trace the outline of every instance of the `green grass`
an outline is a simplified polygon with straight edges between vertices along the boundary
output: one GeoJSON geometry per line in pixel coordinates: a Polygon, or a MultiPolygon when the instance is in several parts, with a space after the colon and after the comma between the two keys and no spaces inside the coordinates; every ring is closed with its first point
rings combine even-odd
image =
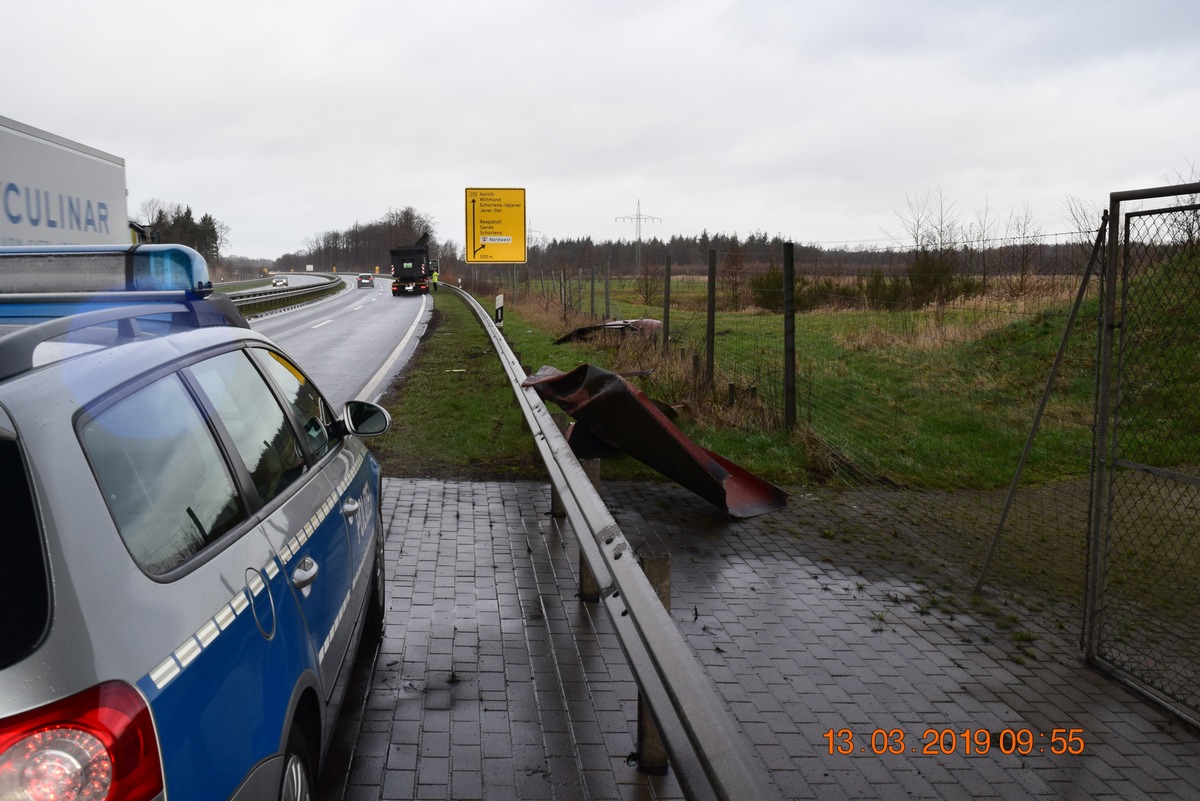
{"type": "MultiPolygon", "coordinates": [[[[433,319],[414,357],[381,401],[393,416],[391,431],[370,443],[388,476],[454,479],[544,479],[546,475],[495,352],[473,313],[457,298],[448,293],[436,296],[433,319]]],[[[699,429],[685,418],[678,421],[689,437],[767,479],[787,486],[805,481],[803,450],[784,433],[699,429]]],[[[506,309],[505,337],[524,365],[534,372],[545,364],[566,372],[587,361],[603,365],[603,352],[576,344],[553,345],[558,334],[545,331],[506,309]]],[[[666,480],[662,475],[629,456],[605,458],[604,478],[616,480],[666,480]]]]}
{"type": "MultiPolygon", "coordinates": [[[[1031,312],[1010,311],[1002,303],[904,312],[819,310],[797,316],[799,432],[777,431],[739,410],[720,418],[703,412],[686,381],[672,380],[659,363],[651,376],[629,379],[656,400],[687,407],[676,423],[697,443],[782,486],[798,486],[845,470],[860,480],[881,480],[913,488],[994,490],[1007,487],[1024,446],[1066,319],[1069,300],[1031,312]]],[[[426,339],[397,394],[398,443],[429,454],[407,458],[412,470],[450,470],[456,475],[524,475],[528,442],[494,356],[473,315],[452,295],[438,296],[438,325],[426,339]],[[409,420],[423,420],[432,429],[423,442],[409,420]]],[[[1090,300],[1081,311],[1022,482],[1045,485],[1088,476],[1091,454],[1097,302],[1090,300]]],[[[556,345],[554,339],[587,320],[566,321],[529,304],[506,307],[505,337],[531,372],[546,364],[566,372],[585,361],[614,371],[642,366],[627,339],[615,337],[556,345]]],[[[773,314],[719,312],[716,317],[718,370],[736,376],[769,369],[781,374],[782,316],[773,314]]],[[[1200,432],[1186,426],[1192,416],[1170,406],[1180,400],[1177,394],[1161,399],[1149,394],[1136,412],[1145,426],[1136,455],[1146,463],[1171,464],[1200,448],[1200,432]]],[[[640,304],[633,281],[613,281],[613,309],[623,317],[660,317],[661,309],[640,304]]],[[[673,286],[672,299],[689,303],[703,299],[704,282],[684,279],[673,286]]],[[[672,310],[672,331],[692,333],[703,313],[672,310]]],[[[637,461],[615,459],[604,471],[629,477],[648,475],[637,461]]],[[[779,409],[782,399],[767,397],[778,389],[764,383],[759,398],[779,409]]],[[[1190,306],[1178,315],[1188,327],[1200,324],[1190,306]]],[[[720,406],[724,383],[707,401],[720,406]]],[[[1200,380],[1188,373],[1187,378],[1200,394],[1200,380]]],[[[1181,355],[1195,356],[1194,341],[1181,355]]]]}
{"type": "MultiPolygon", "coordinates": [[[[802,317],[798,350],[806,356],[800,375],[801,421],[806,421],[805,398],[828,397],[822,420],[806,414],[818,436],[767,429],[751,419],[742,424],[698,419],[683,413],[676,423],[692,440],[780,486],[796,487],[828,474],[828,460],[903,484],[948,488],[1005,486],[1028,431],[1032,407],[1044,378],[1022,373],[1028,359],[1014,359],[1012,354],[1035,352],[1048,363],[1060,335],[1053,322],[1019,323],[974,340],[955,339],[940,347],[911,347],[907,331],[887,331],[884,326],[915,329],[925,323],[880,312],[813,312],[802,317]],[[1016,409],[1009,400],[1014,393],[1029,400],[1026,408],[1016,409]]],[[[452,295],[438,296],[434,324],[387,404],[393,405],[394,429],[376,450],[403,449],[405,456],[385,456],[388,474],[457,477],[529,477],[541,474],[493,350],[471,312],[452,295]]],[[[557,345],[553,341],[574,324],[527,318],[512,306],[506,308],[505,337],[531,373],[545,364],[566,372],[587,361],[612,370],[621,339],[557,345]]],[[[1073,410],[1064,422],[1046,426],[1029,468],[1040,478],[1087,473],[1087,456],[1077,446],[1089,436],[1084,411],[1091,411],[1091,382],[1082,380],[1072,384],[1073,410]]],[[[719,366],[726,360],[743,363],[782,351],[777,315],[720,314],[719,366]]],[[[605,460],[604,475],[614,478],[661,478],[658,474],[629,457],[605,460]]],[[[652,378],[630,379],[657,400],[676,403],[675,389],[652,378]]],[[[620,299],[626,316],[653,316],[655,310],[620,299]]],[[[971,324],[969,311],[941,319],[943,329],[971,324]]]]}
{"type": "Polygon", "coordinates": [[[385,475],[399,477],[431,477],[445,479],[523,479],[544,478],[546,474],[536,455],[529,431],[522,429],[522,417],[490,342],[473,314],[463,303],[447,293],[436,296],[432,322],[411,362],[381,400],[393,417],[390,432],[371,441],[371,449],[381,461],[385,475]]]}
{"type": "MultiPolygon", "coordinates": [[[[1022,451],[1066,321],[1068,304],[1021,314],[967,305],[914,311],[818,310],[796,316],[798,418],[836,459],[859,476],[915,487],[993,489],[1007,485],[1022,451]]],[[[1024,478],[1040,484],[1088,474],[1090,455],[1096,305],[1094,301],[1080,313],[1054,393],[1024,478]]],[[[715,316],[717,369],[738,382],[763,386],[763,394],[781,391],[783,348],[782,315],[719,311],[715,316]]],[[[672,309],[672,333],[703,349],[704,313],[672,309]]],[[[661,316],[661,309],[641,305],[632,286],[617,285],[613,299],[625,317],[661,316]]],[[[703,282],[684,281],[672,287],[672,304],[702,302],[703,282]]],[[[783,397],[768,398],[779,414],[783,397]]]]}
{"type": "MultiPolygon", "coordinates": [[[[798,438],[783,431],[772,431],[751,427],[702,425],[685,412],[674,420],[675,425],[697,444],[715,452],[767,480],[782,486],[796,486],[810,481],[804,449],[798,438]]],[[[535,373],[543,364],[565,372],[587,362],[606,369],[620,371],[613,366],[617,359],[614,349],[621,347],[621,338],[592,340],[591,344],[575,343],[553,344],[565,330],[546,331],[537,323],[506,306],[505,317],[505,337],[524,365],[535,373]]],[[[665,480],[662,475],[632,458],[619,455],[605,458],[603,471],[606,478],[665,480]]],[[[677,399],[659,391],[654,377],[630,377],[629,381],[655,400],[672,402],[677,399]]]]}

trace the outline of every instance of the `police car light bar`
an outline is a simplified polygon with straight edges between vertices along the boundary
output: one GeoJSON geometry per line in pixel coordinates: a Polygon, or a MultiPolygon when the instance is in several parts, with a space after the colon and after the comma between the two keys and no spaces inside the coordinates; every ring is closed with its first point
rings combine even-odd
{"type": "Polygon", "coordinates": [[[114,245],[110,246],[40,246],[0,247],[0,293],[137,292],[182,291],[193,297],[205,297],[213,291],[205,261],[197,251],[183,245],[114,245]]]}

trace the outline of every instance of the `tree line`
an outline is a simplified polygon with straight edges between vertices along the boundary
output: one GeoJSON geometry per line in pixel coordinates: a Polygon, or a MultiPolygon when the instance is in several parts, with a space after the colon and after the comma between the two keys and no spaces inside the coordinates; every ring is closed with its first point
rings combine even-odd
{"type": "MultiPolygon", "coordinates": [[[[1100,218],[1098,210],[1074,198],[1065,201],[1074,231],[1047,236],[1027,206],[1002,217],[986,205],[966,218],[940,190],[906,198],[906,207],[896,212],[900,232],[889,247],[831,248],[816,244],[793,244],[797,267],[805,276],[796,287],[797,293],[829,295],[848,292],[875,305],[897,308],[944,301],[948,297],[974,294],[987,287],[988,276],[1016,276],[1022,285],[1028,276],[1079,273],[1100,218]]],[[[673,275],[706,275],[710,253],[715,253],[722,292],[735,309],[749,303],[770,309],[774,295],[782,290],[781,260],[787,238],[758,231],[744,235],[704,232],[697,236],[674,235],[667,239],[596,241],[589,237],[570,239],[530,238],[525,264],[514,268],[525,275],[559,276],[588,274],[637,277],[646,303],[655,303],[668,262],[673,275]]],[[[319,272],[389,272],[390,249],[427,238],[431,258],[439,259],[441,272],[448,279],[463,272],[466,257],[458,242],[438,238],[434,219],[411,206],[390,209],[377,219],[311,235],[300,249],[269,260],[231,260],[232,269],[303,271],[310,265],[319,272]]],[[[142,216],[156,241],[181,243],[196,248],[215,268],[221,265],[229,229],[207,212],[197,220],[190,206],[153,199],[142,204],[142,216]]]]}
{"type": "Polygon", "coordinates": [[[228,242],[229,227],[207,212],[197,220],[191,207],[179,203],[165,202],[157,198],[151,198],[140,205],[140,235],[146,242],[181,244],[192,248],[201,254],[209,265],[218,265],[222,257],[222,249],[228,242]]]}
{"type": "Polygon", "coordinates": [[[275,270],[284,271],[304,271],[309,264],[318,272],[373,272],[378,271],[385,274],[390,272],[390,248],[415,244],[427,234],[430,258],[441,259],[441,271],[453,270],[458,263],[458,245],[451,240],[438,240],[433,219],[409,206],[402,209],[390,209],[378,219],[364,223],[356,222],[344,230],[329,230],[309,237],[301,250],[283,255],[276,260],[275,270]]]}

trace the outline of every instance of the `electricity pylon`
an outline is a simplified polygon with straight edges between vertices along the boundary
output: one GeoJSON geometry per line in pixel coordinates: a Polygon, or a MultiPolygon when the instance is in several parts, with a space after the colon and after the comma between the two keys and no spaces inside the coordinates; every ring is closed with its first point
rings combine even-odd
{"type": "Polygon", "coordinates": [[[619,222],[625,222],[634,221],[636,225],[635,264],[636,274],[641,275],[641,229],[643,221],[650,221],[661,222],[661,218],[641,214],[640,199],[637,202],[637,210],[635,215],[629,215],[615,218],[619,222]]]}

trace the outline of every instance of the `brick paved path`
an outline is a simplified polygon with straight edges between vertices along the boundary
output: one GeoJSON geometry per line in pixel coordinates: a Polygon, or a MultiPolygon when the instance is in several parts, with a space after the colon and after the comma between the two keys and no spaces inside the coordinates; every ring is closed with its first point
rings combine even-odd
{"type": "MultiPolygon", "coordinates": [[[[971,605],[960,577],[924,570],[920,560],[833,535],[856,509],[847,496],[809,493],[792,499],[784,511],[746,521],[732,521],[674,484],[606,485],[601,492],[628,539],[640,551],[672,554],[672,614],[785,798],[1078,799],[1200,799],[1200,740],[1196,732],[1081,662],[1071,642],[1076,625],[1059,630],[1018,608],[971,605]],[[1082,754],[1051,754],[1056,729],[1077,729],[1082,754]],[[988,732],[989,753],[966,753],[963,731],[988,732]],[[1032,753],[1004,755],[1014,731],[1033,734],[1032,753]]],[[[384,641],[359,664],[319,797],[355,799],[670,799],[683,797],[675,778],[642,776],[626,759],[633,750],[636,688],[602,608],[575,599],[576,551],[569,528],[549,516],[549,489],[532,483],[464,483],[388,479],[384,485],[391,594],[384,641]]]]}

